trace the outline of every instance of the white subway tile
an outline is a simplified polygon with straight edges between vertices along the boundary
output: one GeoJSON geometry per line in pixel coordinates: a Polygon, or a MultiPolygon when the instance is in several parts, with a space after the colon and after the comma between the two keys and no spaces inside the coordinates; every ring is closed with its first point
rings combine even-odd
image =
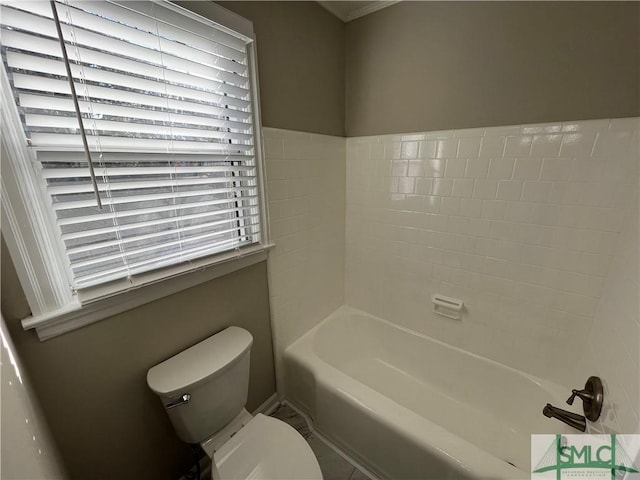
{"type": "Polygon", "coordinates": [[[539,179],[542,163],[543,162],[541,158],[517,158],[516,161],[513,176],[513,180],[535,180],[539,179]]]}
{"type": "Polygon", "coordinates": [[[432,193],[433,181],[431,178],[416,178],[415,189],[415,194],[425,195],[429,195],[432,193]]]}
{"type": "Polygon", "coordinates": [[[454,178],[458,178],[465,177],[466,163],[467,162],[465,158],[461,158],[455,159],[447,159],[446,163],[445,172],[445,177],[454,178]]]}
{"type": "Polygon", "coordinates": [[[608,129],[610,121],[604,119],[602,120],[589,120],[583,121],[569,122],[563,123],[563,132],[588,131],[593,131],[604,130],[608,129]]]}
{"type": "Polygon", "coordinates": [[[510,201],[506,203],[505,220],[510,222],[525,223],[532,223],[533,219],[533,205],[529,203],[522,202],[516,201],[510,201]]]}
{"type": "Polygon", "coordinates": [[[585,159],[591,156],[596,136],[596,131],[581,131],[574,133],[568,133],[564,134],[559,155],[565,157],[571,157],[585,159]]]}
{"type": "Polygon", "coordinates": [[[455,130],[447,131],[441,130],[443,131],[439,131],[427,132],[425,134],[425,139],[430,140],[435,140],[455,138],[455,130]]]}
{"type": "Polygon", "coordinates": [[[479,138],[485,135],[485,128],[470,128],[468,129],[461,129],[452,131],[453,136],[458,138],[473,137],[479,138]]]}
{"type": "Polygon", "coordinates": [[[373,143],[369,145],[370,156],[370,160],[375,161],[379,161],[383,159],[384,159],[385,155],[384,144],[377,143],[373,143]]]}
{"type": "Polygon", "coordinates": [[[520,135],[514,136],[507,137],[505,146],[504,155],[506,157],[526,157],[530,156],[531,147],[533,138],[532,136],[524,135],[520,135]]]}
{"type": "Polygon", "coordinates": [[[461,199],[460,208],[460,215],[468,217],[480,217],[482,212],[483,201],[479,199],[466,197],[461,199]]]}
{"type": "Polygon", "coordinates": [[[548,181],[568,181],[572,172],[574,160],[569,158],[544,158],[539,180],[548,181]]]}
{"type": "Polygon", "coordinates": [[[391,177],[406,177],[408,174],[408,169],[409,165],[408,160],[396,159],[392,160],[391,167],[391,177]]]}
{"type": "Polygon", "coordinates": [[[638,146],[634,141],[633,135],[633,131],[621,131],[614,130],[610,131],[604,131],[598,132],[598,134],[593,151],[593,156],[598,157],[606,157],[611,158],[620,157],[637,156],[638,146]]]}
{"type": "Polygon", "coordinates": [[[559,134],[553,134],[551,135],[534,135],[531,147],[530,157],[557,157],[559,154],[563,136],[559,134]]]}
{"type": "Polygon", "coordinates": [[[525,182],[522,194],[522,200],[530,202],[545,202],[549,199],[552,186],[552,183],[548,182],[525,182]]]}
{"type": "Polygon", "coordinates": [[[284,143],[282,138],[274,136],[275,137],[270,137],[266,136],[264,142],[265,158],[270,159],[284,159],[284,143]]]}
{"type": "Polygon", "coordinates": [[[532,125],[525,125],[521,127],[520,133],[525,135],[536,134],[548,134],[560,132],[562,131],[562,124],[536,124],[532,125]]]}
{"type": "Polygon", "coordinates": [[[411,177],[398,177],[398,193],[415,193],[415,178],[411,177]]]}
{"type": "Polygon", "coordinates": [[[511,125],[507,126],[500,126],[487,128],[485,135],[488,137],[503,136],[516,135],[520,134],[522,127],[521,125],[511,125]]]}
{"type": "Polygon", "coordinates": [[[452,196],[457,197],[461,197],[470,198],[473,193],[474,183],[474,179],[464,179],[456,178],[453,183],[452,196]]]}
{"type": "Polygon", "coordinates": [[[452,197],[446,197],[442,199],[441,210],[441,214],[452,215],[458,215],[460,210],[460,206],[461,200],[460,198],[452,197]]]}
{"type": "Polygon", "coordinates": [[[469,158],[467,161],[465,176],[469,178],[473,178],[480,179],[487,178],[488,171],[490,163],[490,158],[469,158]]]}
{"type": "Polygon", "coordinates": [[[522,181],[504,180],[500,180],[498,184],[498,188],[496,198],[499,200],[520,200],[522,194],[523,188],[524,183],[522,181]]]}
{"type": "Polygon", "coordinates": [[[423,140],[425,138],[425,134],[423,133],[414,133],[410,134],[404,134],[400,135],[400,140],[403,142],[410,142],[423,140]]]}
{"type": "Polygon", "coordinates": [[[414,159],[418,158],[419,145],[419,141],[403,141],[401,145],[401,158],[406,159],[414,159]]]}
{"type": "Polygon", "coordinates": [[[401,151],[402,143],[399,141],[396,142],[390,142],[384,143],[385,153],[385,158],[394,159],[401,159],[401,151]]]}
{"type": "Polygon", "coordinates": [[[468,137],[466,138],[460,138],[458,150],[457,154],[458,158],[462,159],[471,158],[477,158],[479,154],[482,138],[478,137],[468,137]]]}
{"type": "Polygon", "coordinates": [[[451,196],[452,192],[453,184],[454,179],[444,178],[434,178],[432,186],[432,194],[438,196],[451,196]]]}
{"type": "Polygon", "coordinates": [[[481,199],[496,199],[498,186],[498,180],[490,179],[485,180],[476,180],[474,186],[473,197],[481,199]]]}
{"type": "Polygon", "coordinates": [[[456,158],[458,150],[458,139],[452,138],[447,138],[449,139],[438,140],[437,146],[436,157],[443,159],[452,158],[456,158]]]}
{"type": "Polygon", "coordinates": [[[640,131],[640,117],[631,117],[629,118],[615,118],[610,120],[609,130],[617,130],[640,131]]]}
{"type": "Polygon", "coordinates": [[[505,145],[505,137],[501,136],[486,136],[482,138],[480,150],[480,157],[485,159],[501,157],[503,156],[505,145]]]}
{"type": "Polygon", "coordinates": [[[436,158],[436,155],[438,144],[437,140],[427,140],[419,142],[419,152],[420,158],[427,159],[436,158]]]}
{"type": "Polygon", "coordinates": [[[515,159],[511,158],[495,158],[491,159],[489,168],[488,173],[488,178],[493,179],[511,179],[514,169],[515,159]]]}
{"type": "Polygon", "coordinates": [[[482,218],[485,218],[495,220],[502,220],[504,217],[506,209],[506,202],[499,200],[484,200],[481,214],[482,218]]]}
{"type": "Polygon", "coordinates": [[[424,160],[409,160],[408,166],[407,175],[411,177],[424,177],[426,170],[426,166],[424,160]]]}
{"type": "Polygon", "coordinates": [[[491,221],[481,218],[477,218],[479,215],[475,215],[469,218],[469,230],[466,235],[471,235],[483,237],[487,237],[490,235],[491,225],[491,221]]]}
{"type": "Polygon", "coordinates": [[[280,180],[278,181],[274,181],[268,182],[268,186],[267,186],[269,194],[269,200],[282,200],[286,198],[286,184],[284,180],[280,180]]]}
{"type": "Polygon", "coordinates": [[[446,160],[442,159],[431,159],[427,160],[426,167],[426,171],[425,175],[431,177],[444,177],[445,174],[446,160]]]}

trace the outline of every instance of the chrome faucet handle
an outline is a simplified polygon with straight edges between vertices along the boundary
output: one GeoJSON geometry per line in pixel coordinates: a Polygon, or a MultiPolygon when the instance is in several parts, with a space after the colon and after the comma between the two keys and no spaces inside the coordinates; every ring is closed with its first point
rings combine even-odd
{"type": "Polygon", "coordinates": [[[582,390],[580,390],[573,389],[572,394],[566,402],[568,404],[572,406],[576,396],[580,398],[584,401],[589,401],[589,402],[593,401],[594,397],[593,393],[586,389],[582,390]]]}

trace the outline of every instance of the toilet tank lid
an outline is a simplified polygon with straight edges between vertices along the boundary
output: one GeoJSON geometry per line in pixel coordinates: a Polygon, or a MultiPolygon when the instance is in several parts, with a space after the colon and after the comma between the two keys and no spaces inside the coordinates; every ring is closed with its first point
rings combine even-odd
{"type": "Polygon", "coordinates": [[[148,386],[157,394],[166,396],[179,395],[185,393],[185,389],[192,387],[223,371],[246,352],[251,347],[253,339],[250,333],[243,328],[232,326],[206,339],[149,369],[147,376],[148,386]]]}

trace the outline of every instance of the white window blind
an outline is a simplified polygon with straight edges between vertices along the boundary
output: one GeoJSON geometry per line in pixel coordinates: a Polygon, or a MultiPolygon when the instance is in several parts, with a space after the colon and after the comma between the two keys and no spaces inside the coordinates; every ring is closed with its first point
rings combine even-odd
{"type": "Polygon", "coordinates": [[[73,288],[80,289],[261,242],[260,212],[250,79],[246,39],[178,13],[168,6],[156,2],[68,1],[55,2],[93,163],[103,209],[97,207],[52,12],[48,1],[5,2],[2,6],[2,57],[29,147],[35,152],[35,161],[64,247],[73,288]]]}

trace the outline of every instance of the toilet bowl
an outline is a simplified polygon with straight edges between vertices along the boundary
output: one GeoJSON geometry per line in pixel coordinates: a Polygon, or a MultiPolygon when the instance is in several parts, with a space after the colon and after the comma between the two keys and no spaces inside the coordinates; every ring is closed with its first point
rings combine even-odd
{"type": "Polygon", "coordinates": [[[147,376],[148,386],[159,396],[179,438],[188,443],[199,443],[212,461],[212,479],[313,480],[322,480],[322,475],[315,455],[303,437],[291,426],[277,419],[260,414],[254,417],[245,410],[248,389],[250,350],[253,340],[249,332],[238,327],[230,327],[149,369],[147,376]]]}
{"type": "Polygon", "coordinates": [[[267,479],[290,480],[321,480],[322,476],[316,458],[311,449],[298,432],[289,425],[277,419],[260,414],[252,418],[246,411],[242,413],[250,420],[236,434],[215,449],[216,440],[212,439],[201,443],[202,448],[214,462],[220,479],[267,479]]]}

